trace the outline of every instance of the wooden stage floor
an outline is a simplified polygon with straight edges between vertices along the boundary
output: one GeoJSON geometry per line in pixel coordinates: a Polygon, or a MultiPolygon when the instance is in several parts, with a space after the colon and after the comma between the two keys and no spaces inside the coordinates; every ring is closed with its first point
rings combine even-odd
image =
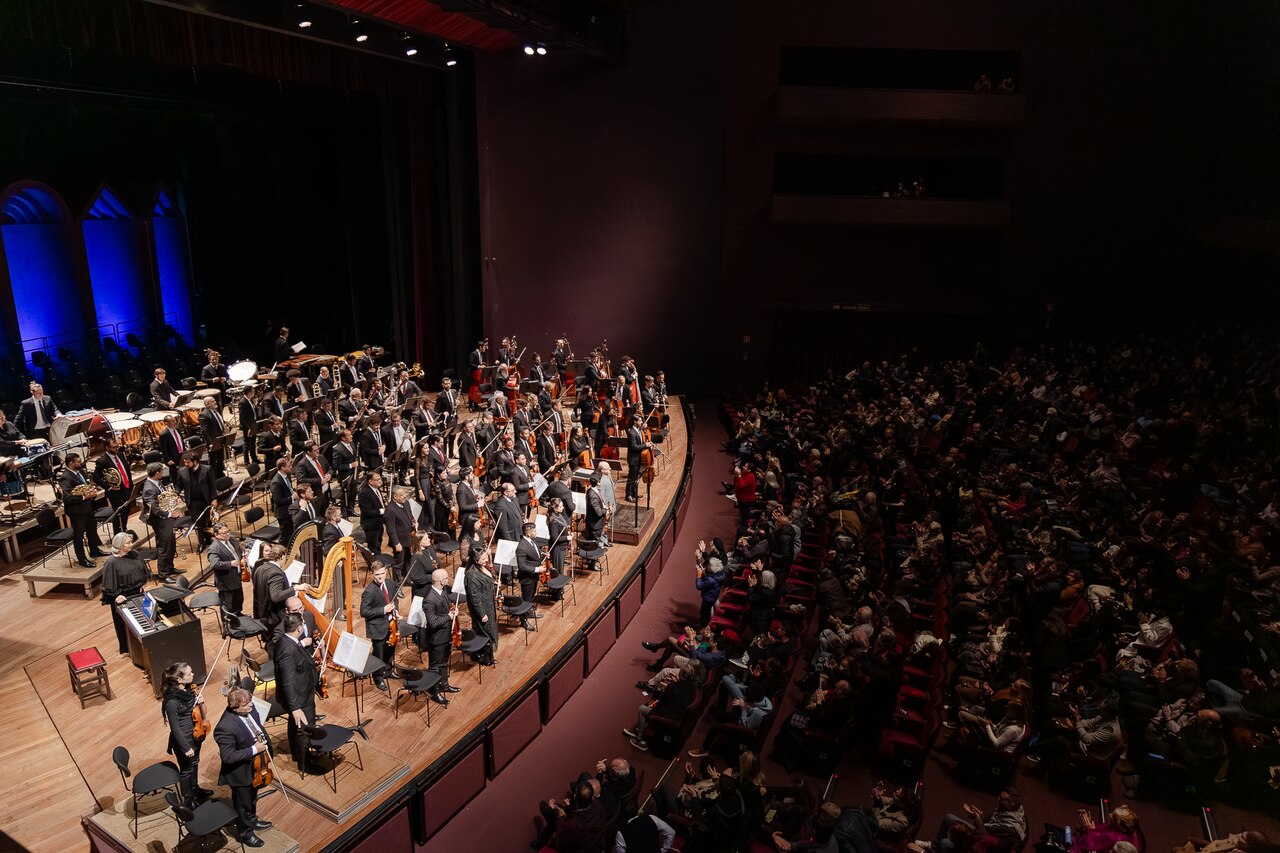
{"type": "MultiPolygon", "coordinates": [[[[86,600],[81,589],[63,586],[30,598],[21,571],[27,563],[16,563],[0,579],[0,717],[0,754],[5,756],[6,771],[0,783],[0,831],[36,853],[85,849],[89,845],[79,820],[130,798],[110,755],[115,746],[126,746],[134,770],[166,759],[167,730],[149,684],[127,656],[118,655],[109,611],[96,600],[86,600]],[[92,698],[83,710],[70,689],[65,654],[95,645],[107,660],[113,699],[92,698]]],[[[456,663],[451,683],[462,688],[447,707],[432,707],[430,730],[423,699],[404,698],[397,721],[389,698],[370,687],[365,690],[363,712],[372,744],[409,764],[409,778],[423,771],[503,704],[506,699],[536,676],[588,621],[637,560],[659,527],[653,524],[638,545],[615,545],[610,551],[611,570],[600,587],[595,576],[581,575],[576,583],[577,603],[560,616],[559,606],[538,605],[544,617],[526,647],[519,628],[503,627],[497,668],[487,669],[479,685],[471,662],[456,663]]],[[[264,798],[260,813],[307,850],[320,850],[385,799],[386,793],[338,824],[307,807],[277,795],[264,798]]],[[[670,436],[662,446],[666,458],[652,486],[651,506],[660,519],[675,499],[688,450],[688,433],[679,401],[672,397],[670,436]]],[[[330,699],[318,701],[326,723],[354,725],[354,699],[340,697],[338,673],[329,674],[330,699]]],[[[201,759],[201,785],[226,798],[230,793],[215,784],[219,764],[211,738],[201,759]]],[[[213,614],[202,616],[206,657],[211,658],[222,645],[213,614]]],[[[396,661],[407,666],[423,666],[415,646],[402,644],[396,661]]],[[[188,568],[188,578],[198,577],[197,561],[180,542],[178,565],[188,568]]],[[[214,684],[206,696],[214,720],[226,707],[214,684]]],[[[171,822],[158,836],[167,850],[176,834],[171,822]]],[[[220,682],[228,672],[224,661],[218,663],[213,677],[220,682]]]]}

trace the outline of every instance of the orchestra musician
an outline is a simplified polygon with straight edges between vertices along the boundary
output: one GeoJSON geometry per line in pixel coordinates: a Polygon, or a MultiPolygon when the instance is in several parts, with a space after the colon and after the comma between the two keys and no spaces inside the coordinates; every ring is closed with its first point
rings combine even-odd
{"type": "Polygon", "coordinates": [[[515,459],[515,465],[513,469],[511,483],[515,490],[520,512],[522,518],[528,518],[531,504],[531,476],[527,464],[527,459],[524,453],[517,453],[515,459]]]}
{"type": "MultiPolygon", "coordinates": [[[[554,496],[547,501],[548,513],[549,556],[552,564],[552,577],[558,577],[563,574],[568,550],[571,515],[562,499],[554,496]]],[[[557,590],[551,594],[554,601],[563,597],[563,590],[557,590]]]]}
{"type": "Polygon", "coordinates": [[[377,366],[372,353],[373,349],[371,345],[365,344],[357,358],[357,368],[362,376],[367,379],[377,373],[377,366]]]}
{"type": "Polygon", "coordinates": [[[240,544],[232,534],[229,525],[220,521],[213,526],[213,541],[206,553],[206,557],[214,576],[214,584],[223,611],[231,614],[242,615],[244,602],[244,592],[241,574],[246,556],[240,544]]]}
{"type": "Polygon", "coordinates": [[[327,505],[329,488],[332,477],[327,465],[320,453],[320,445],[314,441],[307,441],[303,446],[305,455],[298,461],[296,479],[299,484],[308,484],[312,489],[317,513],[323,514],[327,505]]]}
{"type": "MultiPolygon", "coordinates": [[[[433,573],[440,567],[439,557],[431,541],[430,532],[420,531],[415,534],[415,551],[406,580],[409,585],[412,597],[423,597],[431,586],[433,573]]],[[[425,650],[427,646],[427,640],[423,628],[419,628],[417,642],[419,648],[425,650]]]]}
{"type": "MultiPolygon", "coordinates": [[[[337,544],[344,534],[338,523],[342,516],[340,508],[334,503],[325,510],[324,523],[320,526],[319,537],[321,560],[325,559],[332,548],[337,544]]],[[[348,570],[343,562],[338,562],[334,568],[335,573],[331,585],[333,592],[336,617],[337,621],[345,621],[346,589],[342,573],[348,570]]]]}
{"type": "Polygon", "coordinates": [[[500,447],[494,454],[488,465],[489,477],[491,481],[496,480],[502,483],[508,483],[512,481],[515,465],[515,455],[513,449],[514,442],[508,434],[499,440],[500,447]]]}
{"type": "Polygon", "coordinates": [[[435,405],[436,413],[444,416],[446,424],[457,419],[457,397],[458,393],[453,387],[452,379],[445,376],[442,380],[442,388],[436,398],[435,405]]]}
{"type": "Polygon", "coordinates": [[[368,405],[371,410],[376,411],[382,411],[387,405],[385,391],[381,379],[375,378],[370,382],[368,397],[368,405]]]}
{"type": "MultiPolygon", "coordinates": [[[[227,433],[226,426],[221,414],[218,398],[209,397],[204,400],[204,409],[200,412],[198,420],[201,432],[207,446],[211,446],[213,441],[227,433]]],[[[225,469],[224,455],[222,451],[215,451],[209,450],[209,463],[215,479],[222,477],[225,469]]]]}
{"type": "Polygon", "coordinates": [[[15,456],[21,456],[25,455],[24,435],[14,423],[9,422],[4,412],[0,410],[0,455],[15,456]]]}
{"type": "Polygon", "coordinates": [[[468,553],[465,567],[464,586],[472,627],[476,634],[486,636],[489,640],[489,645],[479,653],[477,662],[482,665],[495,666],[499,637],[497,621],[496,594],[497,581],[488,551],[484,549],[468,553]]]}
{"type": "Polygon", "coordinates": [[[634,502],[639,502],[638,485],[643,465],[642,460],[642,453],[648,446],[644,440],[636,410],[632,409],[627,434],[627,446],[628,452],[627,459],[628,469],[625,493],[625,499],[634,502]]]}
{"type": "Polygon", "coordinates": [[[381,475],[376,469],[366,473],[364,484],[359,488],[358,501],[360,523],[369,550],[375,555],[381,553],[384,524],[385,504],[381,493],[382,479],[381,475]]]}
{"type": "Polygon", "coordinates": [[[460,471],[474,469],[478,454],[477,440],[474,421],[468,421],[463,424],[461,435],[457,440],[457,454],[460,471]]]}
{"type": "Polygon", "coordinates": [[[321,396],[329,398],[335,386],[328,366],[322,366],[318,372],[315,384],[319,386],[319,391],[321,396]]]}
{"type": "Polygon", "coordinates": [[[501,391],[495,391],[489,405],[487,412],[494,417],[506,418],[510,414],[505,393],[501,391]]]}
{"type": "Polygon", "coordinates": [[[431,574],[431,584],[422,601],[428,657],[428,670],[441,676],[430,699],[442,705],[447,705],[448,701],[442,693],[460,693],[460,688],[450,685],[448,679],[449,674],[448,663],[452,648],[451,641],[452,627],[457,615],[456,605],[450,602],[445,589],[450,581],[448,571],[438,568],[431,574]]]}
{"type": "Polygon", "coordinates": [[[378,470],[382,468],[387,451],[384,436],[381,430],[381,416],[373,415],[368,420],[367,425],[362,432],[359,445],[361,462],[368,471],[378,470]]]}
{"type": "Polygon", "coordinates": [[[420,396],[422,392],[419,386],[410,379],[409,371],[406,368],[399,371],[396,383],[393,389],[398,404],[402,406],[410,399],[420,396]]]}
{"type": "Polygon", "coordinates": [[[567,367],[570,355],[569,342],[562,337],[557,339],[551,356],[562,385],[565,383],[567,376],[567,367]]]}
{"type": "Polygon", "coordinates": [[[482,379],[482,371],[485,366],[485,353],[488,347],[488,340],[479,340],[474,350],[468,356],[468,372],[472,379],[472,385],[468,397],[468,407],[473,411],[479,410],[479,394],[478,389],[482,379]]]}
{"type": "Polygon", "coordinates": [[[118,644],[118,650],[121,655],[129,655],[128,630],[117,608],[129,599],[140,596],[148,577],[147,566],[134,550],[135,535],[129,532],[122,532],[114,535],[111,541],[112,556],[105,561],[101,582],[101,603],[110,607],[114,627],[118,644]]]}
{"type": "MultiPolygon", "coordinates": [[[[521,537],[516,547],[517,577],[521,591],[522,600],[533,605],[541,571],[542,556],[535,540],[536,525],[530,521],[522,525],[521,537]]],[[[544,617],[534,609],[529,611],[530,618],[537,619],[544,617]]]]}
{"type": "Polygon", "coordinates": [[[410,420],[416,435],[424,435],[437,432],[441,427],[443,417],[439,415],[428,405],[425,397],[418,396],[414,407],[410,413],[410,420]]]}
{"type": "Polygon", "coordinates": [[[556,464],[557,447],[552,433],[553,425],[549,419],[542,427],[541,433],[537,439],[536,455],[539,470],[544,473],[552,470],[556,464]]]}
{"type": "Polygon", "coordinates": [[[199,788],[198,767],[203,737],[197,739],[194,735],[194,723],[193,714],[197,699],[194,673],[190,665],[183,661],[177,661],[167,666],[162,677],[162,713],[169,730],[167,751],[174,756],[178,766],[180,796],[189,808],[194,808],[198,802],[213,796],[213,790],[199,788]]]}
{"type": "Polygon", "coordinates": [[[454,488],[447,470],[436,470],[429,525],[433,530],[444,531],[448,530],[449,513],[455,502],[454,488]]]}
{"type": "Polygon", "coordinates": [[[544,491],[541,499],[544,503],[558,498],[564,507],[569,510],[574,506],[572,492],[568,484],[564,481],[564,475],[566,471],[566,466],[556,466],[551,469],[548,486],[544,491]]]}
{"type": "Polygon", "coordinates": [[[608,514],[612,515],[618,508],[618,501],[616,495],[616,486],[612,477],[612,470],[610,464],[602,459],[597,465],[596,469],[599,479],[599,487],[601,498],[608,514]]]}
{"type": "Polygon", "coordinates": [[[187,450],[182,455],[182,467],[178,468],[174,476],[174,485],[182,496],[187,508],[186,513],[196,524],[199,548],[203,550],[208,547],[212,537],[208,529],[210,524],[206,510],[216,505],[216,493],[210,468],[201,463],[200,454],[193,450],[187,450]]]}
{"type": "Polygon", "coordinates": [[[568,450],[570,458],[576,460],[580,457],[583,452],[587,451],[590,457],[591,445],[587,438],[582,426],[579,424],[574,424],[570,433],[568,445],[568,450]]]}
{"type": "Polygon", "coordinates": [[[327,397],[321,400],[314,416],[315,424],[317,429],[320,446],[328,446],[335,440],[339,427],[334,411],[334,405],[332,400],[327,397]]]}
{"type": "Polygon", "coordinates": [[[394,553],[399,568],[398,577],[404,578],[412,555],[411,549],[416,523],[409,504],[410,488],[403,486],[397,486],[392,489],[392,501],[385,509],[383,516],[388,544],[394,553]]]}
{"type": "Polygon", "coordinates": [[[291,481],[292,459],[285,454],[276,461],[276,472],[270,483],[270,490],[272,510],[280,530],[279,539],[281,543],[291,542],[294,530],[294,526],[291,508],[295,498],[295,491],[291,481]]]}
{"type": "Polygon", "coordinates": [[[285,547],[276,543],[264,543],[257,563],[252,568],[253,606],[253,617],[267,628],[264,645],[273,641],[283,620],[287,601],[295,592],[279,563],[287,553],[285,547]]]}
{"type": "Polygon", "coordinates": [[[276,699],[286,713],[289,746],[292,758],[302,772],[323,775],[326,771],[309,761],[308,748],[311,741],[306,732],[314,726],[316,713],[315,696],[319,680],[319,671],[314,659],[314,637],[303,636],[304,620],[302,613],[287,612],[282,623],[282,636],[275,641],[273,657],[276,679],[276,699]]]}
{"type": "Polygon", "coordinates": [[[321,516],[316,507],[313,488],[309,483],[300,483],[295,490],[296,502],[291,508],[291,517],[295,531],[305,524],[319,521],[321,516]]]}
{"type": "Polygon", "coordinates": [[[416,446],[414,453],[412,482],[421,510],[419,520],[419,529],[426,529],[431,526],[430,521],[434,505],[434,483],[433,470],[428,459],[430,450],[425,442],[416,446]]]}
{"type": "Polygon", "coordinates": [[[539,354],[534,353],[532,357],[532,364],[528,371],[527,375],[524,377],[526,381],[536,381],[541,386],[548,384],[549,375],[546,369],[539,354]]]}
{"type": "Polygon", "coordinates": [[[178,420],[176,416],[170,415],[164,419],[165,426],[158,438],[158,445],[162,459],[169,468],[169,475],[171,479],[176,472],[186,449],[185,442],[178,427],[178,420]]]}
{"type": "MultiPolygon", "coordinates": [[[[380,560],[375,560],[372,565],[372,579],[363,591],[359,613],[364,618],[366,635],[373,643],[372,656],[383,660],[387,665],[387,671],[391,671],[395,650],[388,645],[391,618],[398,618],[396,614],[399,591],[392,592],[387,585],[387,566],[380,560]]],[[[372,675],[375,686],[378,690],[387,691],[385,673],[380,671],[372,675]]]]}
{"type": "Polygon", "coordinates": [[[175,408],[173,404],[177,395],[172,386],[166,379],[166,371],[162,368],[155,368],[154,373],[154,378],[149,387],[153,408],[166,410],[175,408]]]}
{"type": "Polygon", "coordinates": [[[486,462],[495,453],[494,442],[497,431],[491,412],[486,411],[481,414],[479,425],[475,425],[475,421],[470,421],[474,427],[476,444],[486,455],[486,462]]]}
{"type": "Polygon", "coordinates": [[[553,386],[551,382],[544,382],[541,386],[537,396],[537,402],[542,418],[546,418],[550,413],[554,407],[553,386]]]}
{"type": "Polygon", "coordinates": [[[207,364],[202,367],[200,379],[209,386],[219,391],[219,400],[225,392],[229,381],[227,366],[220,362],[220,353],[210,348],[207,352],[207,364]]]}
{"type": "Polygon", "coordinates": [[[259,390],[253,386],[244,386],[244,392],[238,404],[238,417],[239,427],[243,435],[242,448],[243,461],[246,466],[259,463],[257,435],[258,436],[258,404],[259,390]]]}
{"type": "Polygon", "coordinates": [[[305,446],[311,439],[311,434],[307,419],[307,413],[305,409],[299,406],[293,410],[288,429],[288,440],[291,454],[297,455],[303,452],[305,446]]]}
{"type": "Polygon", "coordinates": [[[365,404],[362,390],[357,386],[351,388],[347,398],[338,404],[338,413],[345,425],[353,430],[358,428],[357,421],[369,412],[365,404]]]}
{"type": "Polygon", "coordinates": [[[174,574],[182,571],[176,569],[173,562],[176,554],[176,544],[170,514],[159,506],[159,498],[163,490],[161,479],[165,466],[158,462],[148,463],[146,470],[147,476],[142,489],[143,521],[151,527],[156,540],[157,550],[157,571],[161,580],[165,581],[174,574]]]}
{"type": "Polygon", "coordinates": [[[603,543],[605,539],[605,530],[608,514],[600,486],[600,473],[592,473],[586,498],[585,531],[586,538],[603,543]]]}
{"type": "Polygon", "coordinates": [[[353,391],[360,388],[362,380],[354,354],[349,354],[345,356],[343,365],[339,369],[339,374],[338,378],[342,386],[348,389],[349,394],[353,391]]]}
{"type": "Polygon", "coordinates": [[[512,345],[510,338],[504,337],[496,354],[495,363],[502,365],[509,365],[513,363],[516,354],[512,345]]]}
{"type": "Polygon", "coordinates": [[[478,518],[478,511],[480,498],[476,491],[473,472],[471,468],[461,468],[459,474],[459,480],[455,489],[455,497],[458,508],[458,520],[460,529],[465,529],[469,523],[474,524],[478,518]]]}
{"type": "Polygon", "coordinates": [[[437,474],[442,471],[447,471],[448,467],[448,462],[443,447],[443,438],[439,435],[433,435],[428,438],[427,443],[428,450],[426,460],[430,468],[433,475],[437,474]]]}
{"type": "Polygon", "coordinates": [[[73,534],[72,541],[78,564],[85,568],[95,568],[94,558],[107,556],[101,550],[102,544],[99,538],[93,516],[95,495],[86,496],[74,493],[76,489],[88,485],[96,492],[101,491],[90,483],[83,470],[84,460],[78,453],[70,452],[65,455],[64,466],[59,476],[59,487],[63,500],[63,509],[69,520],[73,534]],[[88,555],[85,549],[86,539],[88,543],[88,555]]]}
{"type": "Polygon", "coordinates": [[[523,516],[516,498],[516,489],[511,483],[504,483],[501,494],[493,506],[493,515],[497,538],[512,541],[519,540],[523,516]]]}
{"type": "Polygon", "coordinates": [[[588,359],[584,376],[576,378],[577,383],[583,386],[587,389],[593,391],[600,382],[603,377],[602,363],[603,359],[597,351],[593,351],[592,356],[588,359]]]}
{"type": "MultiPolygon", "coordinates": [[[[127,530],[129,516],[132,508],[133,484],[131,473],[120,452],[122,444],[119,437],[113,434],[106,439],[106,450],[96,461],[92,480],[101,488],[105,490],[107,500],[113,511],[112,526],[113,532],[118,533],[127,530]],[[106,469],[115,469],[119,477],[119,487],[107,488],[107,482],[105,473],[106,469]]],[[[0,424],[4,420],[0,416],[0,424]]]]}
{"type": "Polygon", "coordinates": [[[273,358],[276,365],[290,359],[294,354],[292,349],[288,343],[289,331],[288,327],[281,327],[273,346],[273,358]]]}
{"type": "Polygon", "coordinates": [[[338,440],[331,449],[331,459],[334,473],[338,478],[342,488],[342,515],[349,518],[354,515],[353,496],[356,490],[355,483],[355,475],[359,459],[356,447],[352,439],[352,430],[343,428],[339,434],[338,440]]]}
{"type": "Polygon", "coordinates": [[[611,432],[616,431],[617,423],[613,407],[607,404],[600,410],[594,437],[595,456],[601,456],[611,432]]]}
{"type": "Polygon", "coordinates": [[[269,751],[270,746],[250,692],[240,687],[234,687],[227,692],[227,711],[219,720],[214,731],[214,739],[218,745],[221,764],[218,783],[230,786],[232,804],[236,811],[239,841],[247,847],[262,847],[265,843],[255,832],[271,828],[271,823],[257,817],[257,790],[254,786],[254,756],[269,751]]]}
{"type": "Polygon", "coordinates": [[[22,401],[16,419],[18,430],[27,437],[48,440],[53,421],[62,414],[53,400],[45,396],[42,385],[33,382],[30,386],[31,396],[22,401]]]}
{"type": "Polygon", "coordinates": [[[285,437],[283,433],[283,420],[278,416],[273,415],[268,417],[266,430],[259,435],[257,440],[258,448],[263,466],[269,471],[275,469],[278,462],[286,453],[285,437]]]}
{"type": "Polygon", "coordinates": [[[309,389],[304,381],[300,370],[296,369],[291,369],[286,372],[288,382],[285,388],[285,394],[286,398],[290,404],[297,404],[310,398],[311,394],[309,389]]]}
{"type": "Polygon", "coordinates": [[[388,463],[394,465],[394,482],[402,481],[410,463],[414,441],[414,437],[410,429],[405,426],[400,411],[392,411],[389,416],[388,422],[382,429],[381,435],[388,463]]]}
{"type": "Polygon", "coordinates": [[[277,387],[264,394],[262,405],[261,418],[278,417],[283,422],[286,417],[288,408],[285,390],[283,387],[277,387]]]}

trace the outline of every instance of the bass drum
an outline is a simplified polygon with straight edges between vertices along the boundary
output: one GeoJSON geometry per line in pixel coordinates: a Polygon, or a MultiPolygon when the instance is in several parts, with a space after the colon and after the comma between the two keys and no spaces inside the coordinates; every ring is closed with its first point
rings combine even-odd
{"type": "Polygon", "coordinates": [[[248,360],[243,360],[234,363],[228,367],[228,376],[232,382],[241,383],[255,378],[259,369],[255,362],[248,360]]]}

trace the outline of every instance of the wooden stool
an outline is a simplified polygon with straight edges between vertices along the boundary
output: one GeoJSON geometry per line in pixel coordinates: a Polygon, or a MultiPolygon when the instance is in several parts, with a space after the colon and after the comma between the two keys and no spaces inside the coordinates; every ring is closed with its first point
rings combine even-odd
{"type": "Polygon", "coordinates": [[[90,647],[66,655],[72,689],[79,699],[83,710],[87,696],[104,695],[109,701],[113,698],[110,689],[106,663],[96,647],[90,647]]]}

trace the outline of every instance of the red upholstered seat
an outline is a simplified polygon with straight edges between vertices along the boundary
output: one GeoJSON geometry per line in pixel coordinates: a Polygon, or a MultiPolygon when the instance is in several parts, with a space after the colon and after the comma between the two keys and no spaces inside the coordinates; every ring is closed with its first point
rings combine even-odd
{"type": "Polygon", "coordinates": [[[72,665],[77,671],[98,666],[105,665],[105,661],[97,649],[92,647],[74,652],[67,655],[68,659],[72,665]]]}

